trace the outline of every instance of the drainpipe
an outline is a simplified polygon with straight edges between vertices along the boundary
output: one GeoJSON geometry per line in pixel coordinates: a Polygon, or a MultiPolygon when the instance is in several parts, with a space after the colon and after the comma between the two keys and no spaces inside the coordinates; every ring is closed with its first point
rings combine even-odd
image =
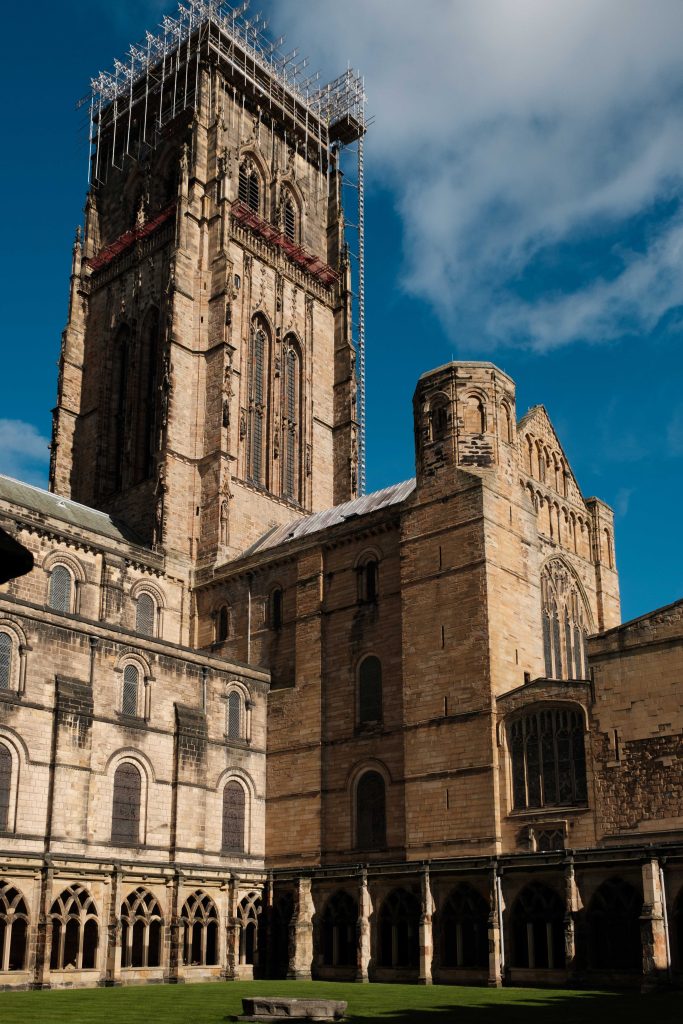
{"type": "Polygon", "coordinates": [[[247,578],[248,589],[247,616],[247,664],[251,664],[251,608],[252,604],[251,585],[251,578],[250,574],[247,578]]]}

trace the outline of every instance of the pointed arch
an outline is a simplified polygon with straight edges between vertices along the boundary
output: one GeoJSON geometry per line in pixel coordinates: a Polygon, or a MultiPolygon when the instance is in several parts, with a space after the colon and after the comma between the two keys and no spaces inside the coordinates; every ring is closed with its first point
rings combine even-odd
{"type": "Polygon", "coordinates": [[[534,882],[524,887],[517,897],[511,909],[512,963],[514,967],[542,969],[554,969],[563,967],[565,962],[564,937],[564,904],[557,892],[542,884],[534,882]]]}
{"type": "Polygon", "coordinates": [[[239,937],[239,961],[241,965],[259,966],[259,936],[262,907],[261,895],[257,892],[250,892],[240,900],[238,907],[239,937]]]}
{"type": "Polygon", "coordinates": [[[0,878],[0,972],[22,971],[26,965],[28,942],[29,918],[28,908],[23,893],[9,881],[0,878]]]}
{"type": "Polygon", "coordinates": [[[488,967],[488,927],[489,905],[486,899],[468,883],[462,883],[449,894],[439,914],[441,946],[441,966],[446,967],[471,968],[479,969],[488,967]]]}
{"type": "Polygon", "coordinates": [[[122,968],[155,968],[161,965],[163,918],[158,900],[145,887],[137,887],[121,904],[121,928],[122,968]]]}
{"type": "Polygon", "coordinates": [[[96,904],[88,890],[77,883],[65,889],[53,903],[50,912],[52,935],[50,970],[91,970],[96,967],[99,941],[99,922],[96,904]]]}
{"type": "Polygon", "coordinates": [[[419,926],[421,909],[419,900],[415,894],[404,889],[395,889],[383,900],[379,913],[379,960],[381,966],[393,968],[417,968],[419,964],[419,926]]]}
{"type": "Polygon", "coordinates": [[[264,488],[269,485],[270,475],[269,440],[271,349],[272,336],[264,318],[258,316],[253,319],[250,333],[248,371],[248,413],[246,459],[246,476],[249,481],[264,488]]]}
{"type": "Polygon", "coordinates": [[[295,335],[291,333],[285,337],[283,345],[283,388],[282,411],[282,494],[286,499],[301,503],[301,461],[302,445],[301,441],[302,425],[302,356],[300,343],[295,335]]]}
{"type": "Polygon", "coordinates": [[[356,931],[358,916],[358,904],[356,899],[344,890],[339,890],[330,896],[325,906],[321,919],[322,956],[324,965],[332,967],[352,967],[356,965],[357,957],[356,931]]]}
{"type": "Polygon", "coordinates": [[[198,889],[186,899],[181,912],[180,919],[182,942],[182,958],[184,966],[215,966],[218,962],[218,914],[215,904],[209,895],[198,889]]]}
{"type": "Polygon", "coordinates": [[[135,421],[135,431],[133,439],[132,466],[132,483],[136,484],[149,479],[153,476],[156,447],[157,404],[161,340],[161,321],[159,307],[151,306],[147,311],[143,319],[138,340],[138,363],[135,374],[135,396],[133,400],[133,414],[135,421]]]}
{"type": "Polygon", "coordinates": [[[555,557],[545,563],[541,572],[541,619],[546,677],[564,679],[586,678],[586,651],[585,638],[594,628],[589,604],[583,586],[570,565],[562,558],[555,557]]]}

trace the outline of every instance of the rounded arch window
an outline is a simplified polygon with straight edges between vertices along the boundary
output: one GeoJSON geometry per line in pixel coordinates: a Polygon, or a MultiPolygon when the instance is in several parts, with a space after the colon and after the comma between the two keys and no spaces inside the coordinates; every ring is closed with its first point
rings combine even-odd
{"type": "Polygon", "coordinates": [[[448,429],[448,401],[445,396],[437,396],[431,404],[430,413],[430,428],[432,441],[440,441],[446,436],[448,429]]]}
{"type": "Polygon", "coordinates": [[[504,441],[509,444],[513,443],[513,426],[511,409],[505,401],[501,406],[502,418],[502,432],[504,441]]]}
{"type": "Polygon", "coordinates": [[[156,602],[152,596],[148,592],[143,592],[137,597],[136,608],[136,631],[141,634],[148,637],[154,637],[156,633],[156,619],[157,607],[156,602]]]}
{"type": "Polygon", "coordinates": [[[235,780],[229,780],[223,789],[222,814],[222,848],[223,852],[245,853],[246,811],[246,795],[243,786],[235,780]]]}
{"type": "Polygon", "coordinates": [[[242,696],[238,690],[233,690],[228,694],[227,701],[227,733],[228,739],[235,740],[242,739],[244,734],[244,704],[242,696]]]}
{"type": "Polygon", "coordinates": [[[469,433],[486,433],[486,412],[483,400],[477,394],[472,394],[467,397],[465,401],[464,420],[465,431],[469,433]]]}
{"type": "Polygon", "coordinates": [[[372,770],[364,772],[358,781],[356,789],[356,847],[360,850],[380,850],[386,847],[386,795],[384,778],[379,772],[372,770]]]}
{"type": "Polygon", "coordinates": [[[362,559],[358,567],[358,600],[362,603],[376,603],[379,596],[379,563],[378,558],[374,555],[370,555],[362,559]]]}
{"type": "Polygon", "coordinates": [[[0,690],[7,690],[11,688],[12,684],[13,654],[14,642],[13,638],[8,632],[0,631],[0,690]]]}
{"type": "Polygon", "coordinates": [[[130,663],[124,666],[123,675],[123,683],[121,707],[121,713],[126,716],[131,717],[139,717],[140,693],[140,671],[136,664],[130,663]]]}
{"type": "Polygon", "coordinates": [[[0,742],[0,832],[5,832],[9,830],[10,826],[10,813],[12,789],[12,777],[13,761],[10,749],[4,744],[0,742]]]}
{"type": "Polygon", "coordinates": [[[112,817],[112,829],[111,840],[114,845],[123,846],[137,846],[140,841],[140,830],[142,787],[142,778],[139,768],[130,762],[123,762],[117,768],[114,775],[112,817]]]}
{"type": "Polygon", "coordinates": [[[48,601],[50,609],[68,615],[72,609],[72,596],[74,585],[72,574],[68,568],[61,564],[56,564],[52,569],[50,576],[49,595],[48,601]]]}
{"type": "Polygon", "coordinates": [[[378,657],[372,655],[363,659],[359,666],[358,675],[358,720],[361,725],[381,722],[383,714],[382,685],[382,670],[381,663],[378,657]]]}

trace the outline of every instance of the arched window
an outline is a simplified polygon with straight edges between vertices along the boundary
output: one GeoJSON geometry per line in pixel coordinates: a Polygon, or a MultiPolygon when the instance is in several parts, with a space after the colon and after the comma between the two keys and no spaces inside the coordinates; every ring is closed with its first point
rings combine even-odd
{"type": "Polygon", "coordinates": [[[514,720],[509,727],[509,745],[512,769],[513,804],[516,810],[552,806],[568,806],[586,803],[587,797],[583,715],[580,710],[568,708],[547,708],[529,712],[514,720]]]}
{"type": "Polygon", "coordinates": [[[382,721],[382,670],[380,661],[375,655],[364,658],[359,667],[358,678],[358,719],[360,724],[378,723],[382,721]]]}
{"type": "Polygon", "coordinates": [[[285,191],[282,206],[282,228],[286,239],[292,243],[297,243],[299,234],[298,229],[298,210],[295,202],[290,193],[285,191]]]}
{"type": "Polygon", "coordinates": [[[465,399],[464,422],[464,427],[466,432],[471,433],[486,433],[486,413],[484,405],[481,399],[475,395],[470,395],[465,399]]]}
{"type": "Polygon", "coordinates": [[[448,431],[448,402],[445,396],[437,396],[431,404],[430,411],[430,425],[431,441],[437,441],[443,440],[448,431]]]}
{"type": "Polygon", "coordinates": [[[10,819],[10,807],[12,776],[12,758],[9,748],[3,744],[0,744],[0,832],[8,831],[10,819]]]}
{"type": "Polygon", "coordinates": [[[385,783],[382,775],[375,771],[366,771],[358,781],[356,789],[356,847],[360,850],[380,850],[386,847],[386,804],[385,783]]]}
{"type": "Polygon", "coordinates": [[[513,443],[513,429],[512,414],[510,408],[507,403],[503,403],[501,407],[502,419],[502,435],[505,442],[510,444],[513,443]]]}
{"type": "Polygon", "coordinates": [[[358,600],[362,603],[376,603],[379,595],[379,563],[376,558],[372,557],[364,559],[358,568],[358,600]]]}
{"type": "Polygon", "coordinates": [[[283,466],[282,473],[282,487],[284,496],[293,501],[300,501],[299,469],[301,448],[300,443],[300,383],[301,371],[298,347],[292,338],[286,338],[283,358],[284,362],[284,393],[282,427],[283,434],[282,445],[283,466]]]}
{"type": "Polygon", "coordinates": [[[132,464],[132,482],[135,484],[151,478],[153,474],[156,448],[156,426],[159,383],[158,377],[160,338],[160,323],[159,310],[155,307],[149,311],[145,317],[140,335],[137,362],[133,385],[137,394],[134,402],[133,419],[135,423],[135,435],[133,439],[132,464]]]}
{"type": "Polygon", "coordinates": [[[139,887],[126,898],[121,907],[121,947],[122,951],[121,964],[122,968],[155,968],[161,965],[161,947],[163,920],[159,904],[155,897],[143,887],[139,887]]]}
{"type": "Polygon", "coordinates": [[[252,327],[250,339],[249,380],[249,419],[247,443],[246,464],[247,478],[253,483],[263,486],[267,486],[267,454],[266,449],[268,429],[270,366],[270,349],[269,338],[265,329],[259,321],[255,321],[252,327]]]}
{"type": "Polygon", "coordinates": [[[272,629],[279,630],[283,624],[283,604],[284,598],[282,589],[278,587],[273,590],[270,597],[270,624],[272,629]]]}
{"type": "Polygon", "coordinates": [[[229,635],[229,609],[227,605],[222,605],[218,610],[216,618],[216,642],[219,643],[226,641],[229,635]]]}
{"type": "Polygon", "coordinates": [[[139,681],[140,673],[138,668],[132,664],[127,664],[124,669],[123,674],[123,685],[121,709],[121,713],[126,716],[133,717],[137,717],[139,713],[139,692],[140,688],[139,681]]]}
{"type": "Polygon", "coordinates": [[[556,892],[538,883],[532,883],[524,888],[517,898],[512,908],[511,918],[513,943],[512,956],[513,966],[523,968],[550,969],[563,968],[565,961],[564,934],[564,919],[565,911],[563,902],[556,892]]]}
{"type": "Polygon", "coordinates": [[[415,895],[403,889],[396,889],[389,894],[382,904],[379,916],[379,959],[381,967],[398,968],[417,968],[419,964],[419,937],[420,903],[415,895]]]}
{"type": "Polygon", "coordinates": [[[236,690],[232,690],[229,694],[227,700],[227,738],[233,740],[242,739],[244,734],[244,729],[243,700],[241,694],[236,690]]]}
{"type": "Polygon", "coordinates": [[[488,927],[489,907],[487,901],[470,885],[462,884],[448,897],[439,916],[441,924],[442,957],[441,962],[443,967],[480,968],[488,968],[488,927]]]}
{"type": "Polygon", "coordinates": [[[0,690],[6,690],[11,688],[12,680],[12,668],[13,640],[9,633],[4,632],[0,632],[0,690]]]}
{"type": "Polygon", "coordinates": [[[26,964],[27,942],[29,918],[27,906],[22,893],[7,881],[0,880],[0,972],[17,971],[23,970],[26,964]]]}
{"type": "Polygon", "coordinates": [[[58,564],[53,567],[50,575],[49,598],[49,608],[55,611],[66,614],[70,613],[72,609],[72,594],[73,582],[71,572],[64,566],[58,564]]]}
{"type": "Polygon", "coordinates": [[[216,965],[218,961],[218,914],[214,903],[207,894],[197,891],[188,898],[183,907],[181,915],[183,962],[185,966],[209,966],[216,965]]]}
{"type": "Polygon", "coordinates": [[[611,878],[602,883],[594,895],[587,912],[589,940],[589,966],[596,969],[633,971],[642,971],[642,949],[639,920],[642,909],[643,899],[641,893],[623,879],[611,878]]]}
{"type": "Polygon", "coordinates": [[[140,842],[140,821],[141,809],[142,781],[139,769],[130,762],[124,762],[117,767],[114,777],[112,819],[112,831],[111,840],[113,844],[120,846],[137,846],[140,842]]]}
{"type": "Polygon", "coordinates": [[[51,908],[50,917],[52,925],[50,970],[87,970],[96,968],[99,933],[97,909],[89,892],[80,885],[76,884],[66,889],[54,902],[51,908]]]}
{"type": "Polygon", "coordinates": [[[326,905],[321,919],[323,963],[327,966],[336,967],[354,967],[357,962],[357,950],[356,931],[358,915],[358,905],[355,899],[345,891],[341,890],[332,895],[326,905]]]}
{"type": "Polygon", "coordinates": [[[609,529],[604,529],[604,545],[605,549],[604,554],[605,561],[609,569],[614,569],[614,557],[612,539],[609,529]]]}
{"type": "Polygon", "coordinates": [[[587,678],[585,642],[589,617],[585,602],[574,574],[562,560],[554,559],[544,567],[541,577],[542,623],[545,669],[547,678],[563,679],[587,678]]]}
{"type": "Polygon", "coordinates": [[[222,847],[223,852],[245,853],[245,819],[246,801],[245,790],[241,784],[233,780],[226,784],[223,791],[222,847]]]}
{"type": "Polygon", "coordinates": [[[238,907],[238,918],[240,927],[239,944],[239,961],[241,965],[248,965],[257,966],[259,962],[258,956],[259,922],[262,908],[259,893],[251,892],[241,900],[238,907]]]}
{"type": "Polygon", "coordinates": [[[261,182],[259,173],[251,160],[247,159],[242,162],[239,171],[239,200],[249,207],[253,212],[259,213],[260,209],[260,202],[261,182]]]}
{"type": "Polygon", "coordinates": [[[144,636],[151,637],[155,636],[156,631],[155,627],[156,617],[156,602],[150,594],[142,592],[139,596],[136,603],[136,631],[144,636]]]}

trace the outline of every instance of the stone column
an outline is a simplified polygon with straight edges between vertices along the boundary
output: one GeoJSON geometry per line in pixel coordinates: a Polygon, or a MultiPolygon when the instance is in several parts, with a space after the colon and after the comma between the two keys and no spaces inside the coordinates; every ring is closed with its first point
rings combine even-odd
{"type": "Polygon", "coordinates": [[[498,883],[497,864],[493,863],[489,876],[489,904],[490,908],[488,922],[489,968],[487,983],[489,987],[502,987],[504,965],[503,958],[503,945],[500,924],[502,916],[498,883]]]}
{"type": "Polygon", "coordinates": [[[568,979],[572,978],[576,970],[575,916],[579,909],[579,896],[575,878],[573,858],[569,857],[565,865],[564,881],[565,893],[564,937],[565,963],[568,979]]]}
{"type": "Polygon", "coordinates": [[[225,935],[225,966],[223,975],[226,979],[235,980],[239,975],[239,952],[240,930],[237,914],[237,894],[235,878],[231,877],[228,884],[228,893],[225,935]]]}
{"type": "Polygon", "coordinates": [[[429,869],[427,866],[423,872],[421,882],[421,911],[419,933],[419,972],[418,983],[424,985],[432,985],[433,933],[432,929],[433,901],[431,890],[429,869]]]}
{"type": "Polygon", "coordinates": [[[106,932],[105,968],[101,984],[107,987],[121,985],[121,965],[122,959],[121,936],[121,923],[119,915],[121,903],[121,871],[118,867],[112,873],[110,877],[111,888],[108,921],[106,932]]]}
{"type": "Polygon", "coordinates": [[[179,895],[183,875],[177,871],[167,885],[167,920],[165,941],[166,953],[166,969],[164,979],[166,983],[175,984],[185,981],[180,976],[179,967],[182,957],[181,945],[183,938],[179,917],[181,910],[179,903],[179,895]]]}
{"type": "Polygon", "coordinates": [[[312,878],[299,878],[295,895],[295,904],[289,931],[290,940],[288,973],[286,978],[294,980],[310,980],[313,957],[313,922],[314,906],[312,898],[312,878]]]}
{"type": "Polygon", "coordinates": [[[50,988],[50,982],[46,980],[48,975],[51,956],[51,944],[52,932],[49,914],[51,902],[54,872],[50,860],[46,857],[46,861],[41,870],[39,898],[37,920],[33,927],[29,967],[33,967],[33,979],[30,986],[33,989],[45,989],[50,988]]]}
{"type": "Polygon", "coordinates": [[[370,918],[372,914],[372,903],[368,888],[367,871],[363,870],[361,877],[359,889],[357,932],[357,964],[356,981],[367,983],[369,979],[369,966],[371,958],[371,935],[370,918]]]}
{"type": "Polygon", "coordinates": [[[645,989],[654,986],[666,976],[670,967],[669,945],[666,931],[664,913],[664,897],[658,859],[651,859],[642,864],[643,904],[640,920],[641,938],[643,954],[643,972],[645,989]]]}

